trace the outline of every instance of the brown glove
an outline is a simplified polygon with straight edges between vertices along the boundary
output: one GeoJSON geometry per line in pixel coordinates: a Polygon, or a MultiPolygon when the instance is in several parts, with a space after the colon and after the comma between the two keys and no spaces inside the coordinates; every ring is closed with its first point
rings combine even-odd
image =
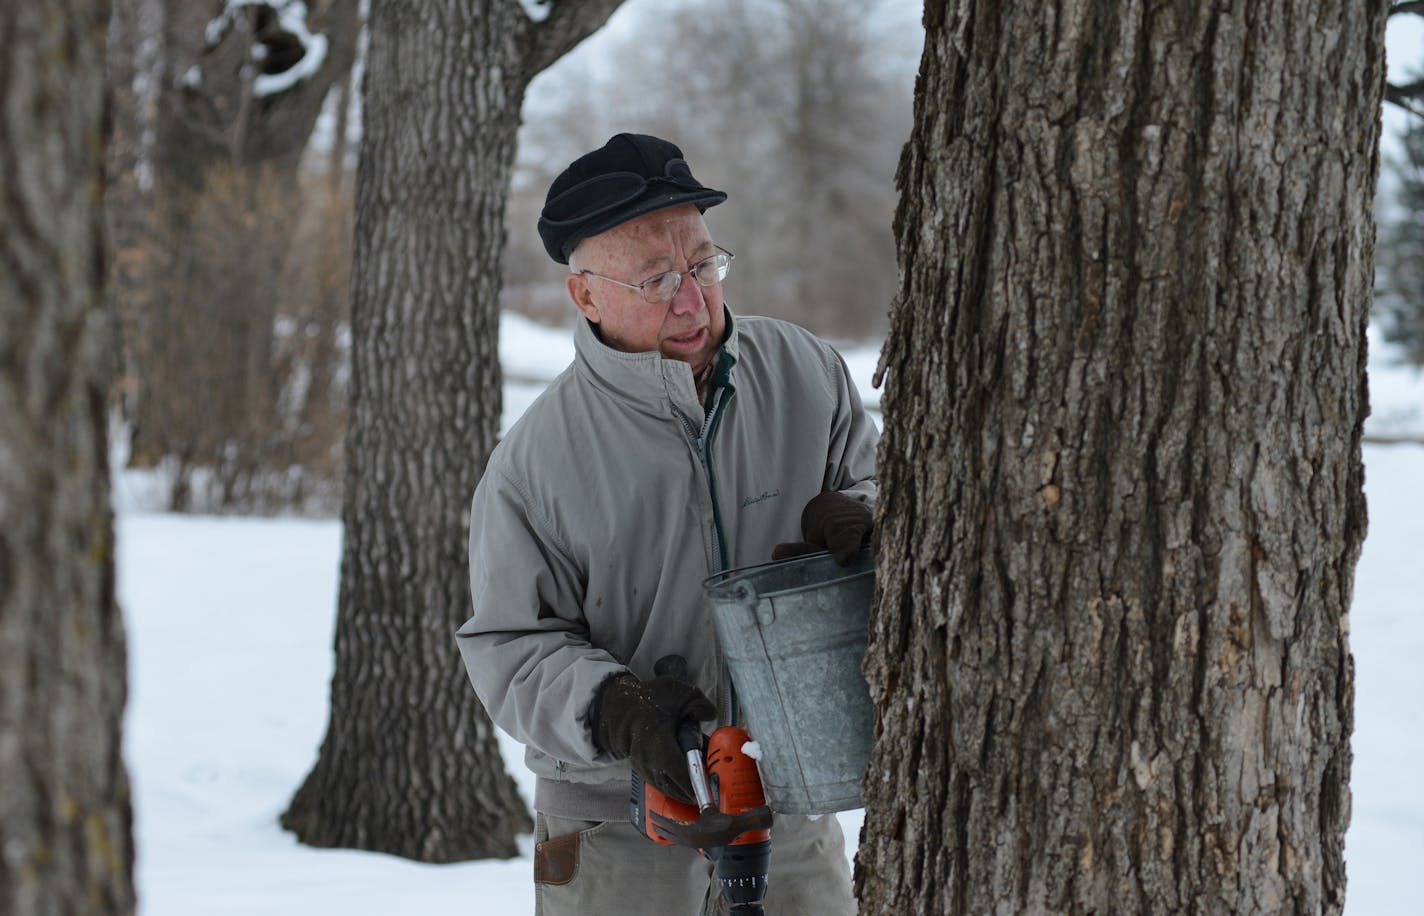
{"type": "Polygon", "coordinates": [[[669,796],[688,803],[695,802],[685,754],[678,746],[677,731],[684,719],[707,720],[717,717],[716,707],[696,686],[672,677],[656,677],[644,682],[631,673],[609,678],[600,688],[590,712],[595,744],[617,758],[629,758],[632,769],[647,782],[669,796]]]}
{"type": "Polygon", "coordinates": [[[838,491],[831,490],[823,492],[812,498],[803,509],[801,524],[804,542],[788,542],[776,545],[773,551],[773,560],[785,559],[821,550],[828,550],[841,566],[849,565],[864,544],[868,543],[873,526],[873,515],[868,505],[838,491]]]}

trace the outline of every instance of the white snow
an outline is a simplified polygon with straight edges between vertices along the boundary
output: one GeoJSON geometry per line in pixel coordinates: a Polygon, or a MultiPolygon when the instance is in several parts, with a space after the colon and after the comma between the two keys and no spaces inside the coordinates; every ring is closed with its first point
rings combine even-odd
{"type": "Polygon", "coordinates": [[[1356,670],[1352,821],[1346,844],[1348,886],[1346,913],[1355,915],[1418,912],[1418,870],[1424,858],[1424,728],[1424,603],[1420,598],[1420,544],[1424,542],[1424,487],[1419,486],[1424,464],[1424,446],[1366,447],[1366,492],[1369,499],[1369,532],[1358,567],[1349,629],[1356,670]]]}
{"type": "MultiPolygon", "coordinates": [[[[141,512],[143,480],[124,473],[116,481],[119,589],[129,634],[131,692],[125,746],[134,787],[140,916],[389,916],[406,913],[507,915],[532,913],[531,839],[524,836],[516,859],[431,867],[377,854],[305,848],[278,827],[277,818],[310,768],[325,729],[341,530],[336,521],[218,519],[141,512]]],[[[1416,870],[1424,858],[1424,783],[1418,778],[1424,754],[1424,617],[1418,597],[1418,545],[1424,542],[1424,446],[1366,446],[1370,528],[1358,572],[1351,627],[1357,673],[1352,823],[1347,840],[1350,916],[1407,912],[1417,892],[1416,870]]],[[[561,370],[571,354],[570,330],[544,328],[512,315],[503,320],[502,359],[530,377],[547,378],[561,370]]],[[[1378,350],[1370,362],[1376,409],[1402,409],[1420,401],[1418,374],[1388,365],[1388,354],[1378,350]]],[[[515,742],[501,735],[508,767],[528,800],[533,782],[515,742]]],[[[506,392],[506,425],[540,387],[531,381],[506,392]]],[[[865,388],[878,346],[850,353],[853,374],[865,388]]],[[[840,813],[852,856],[864,812],[840,813]]]]}
{"type": "Polygon", "coordinates": [[[218,17],[208,22],[205,28],[205,37],[206,45],[210,48],[218,44],[231,26],[233,21],[233,12],[231,6],[224,8],[218,17]]]}
{"type": "Polygon", "coordinates": [[[1405,365],[1400,362],[1394,349],[1384,342],[1376,327],[1372,325],[1369,334],[1370,361],[1368,367],[1371,414],[1367,419],[1365,429],[1368,436],[1424,439],[1424,368],[1405,365]]]}
{"type": "Polygon", "coordinates": [[[254,79],[253,88],[254,95],[261,97],[276,94],[290,88],[301,80],[313,76],[320,71],[327,49],[327,40],[325,36],[307,34],[302,37],[307,53],[292,67],[277,74],[260,74],[254,79]]]}
{"type": "MultiPolygon", "coordinates": [[[[574,356],[573,332],[568,328],[553,328],[538,324],[516,313],[506,312],[501,316],[499,350],[502,369],[506,375],[514,374],[550,380],[569,365],[574,356]]],[[[574,309],[570,303],[570,313],[574,309]]]]}
{"type": "MultiPolygon", "coordinates": [[[[253,81],[253,93],[259,97],[269,96],[289,89],[299,81],[314,75],[321,69],[328,49],[328,39],[323,35],[310,33],[306,27],[307,5],[303,0],[227,0],[218,16],[206,24],[205,40],[208,47],[217,46],[232,27],[240,9],[250,6],[271,6],[283,30],[289,32],[300,41],[304,49],[304,56],[293,66],[279,74],[258,74],[253,81]]],[[[261,44],[254,44],[251,51],[252,60],[260,62],[267,56],[267,47],[261,44]]]]}
{"type": "MultiPolygon", "coordinates": [[[[295,65],[279,73],[258,75],[254,81],[253,92],[258,97],[269,96],[286,90],[301,80],[316,75],[322,67],[328,48],[327,36],[309,33],[306,26],[307,7],[305,3],[294,0],[277,8],[279,22],[284,30],[293,34],[303,45],[305,53],[295,65]]],[[[262,45],[254,45],[254,51],[262,45]]]]}
{"type": "Polygon", "coordinates": [[[762,758],[762,752],[758,742],[753,740],[744,743],[741,749],[743,755],[759,762],[762,758]]]}
{"type": "Polygon", "coordinates": [[[552,4],[551,0],[518,0],[520,5],[531,20],[538,22],[544,21],[548,16],[552,8],[552,4]]]}

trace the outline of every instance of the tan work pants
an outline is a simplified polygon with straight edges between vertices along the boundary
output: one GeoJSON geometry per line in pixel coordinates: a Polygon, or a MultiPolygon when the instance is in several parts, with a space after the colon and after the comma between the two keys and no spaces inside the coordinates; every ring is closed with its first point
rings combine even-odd
{"type": "MultiPolygon", "coordinates": [[[[714,881],[711,863],[691,848],[662,846],[645,838],[627,821],[589,822],[536,814],[535,890],[536,916],[712,916],[728,912],[714,881]]],[[[764,904],[767,916],[853,916],[855,909],[842,831],[833,814],[815,820],[793,815],[776,815],[772,830],[769,884],[764,904]]]]}

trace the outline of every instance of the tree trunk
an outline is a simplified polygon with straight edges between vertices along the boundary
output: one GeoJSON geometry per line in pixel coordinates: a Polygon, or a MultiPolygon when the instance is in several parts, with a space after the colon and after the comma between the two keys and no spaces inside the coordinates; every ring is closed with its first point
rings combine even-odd
{"type": "MultiPolygon", "coordinates": [[[[222,3],[193,4],[182,0],[164,0],[168,41],[158,135],[161,181],[200,188],[206,169],[215,163],[242,165],[265,163],[295,172],[329,91],[350,73],[360,25],[357,0],[306,0],[306,26],[314,38],[307,53],[324,52],[318,69],[279,91],[267,92],[257,84],[276,52],[268,42],[291,37],[268,12],[285,4],[277,1],[238,8],[231,16],[220,12],[222,3]]],[[[288,70],[298,72],[307,64],[303,59],[288,70]]]]}
{"type": "Polygon", "coordinates": [[[373,5],[358,188],[352,324],[353,370],[343,518],[345,529],[329,725],[318,760],[281,820],[304,843],[375,850],[431,862],[518,855],[514,836],[533,827],[503,764],[493,726],[470,689],[452,635],[470,608],[465,554],[469,501],[497,438],[501,409],[497,307],[504,240],[503,220],[522,100],[528,79],[603,22],[618,2],[562,3],[537,27],[509,0],[410,0],[373,5]]]}
{"type": "Polygon", "coordinates": [[[1365,333],[1370,300],[1379,103],[1383,86],[1385,1],[1253,4],[1115,2],[929,3],[914,132],[901,162],[897,233],[903,278],[887,345],[879,583],[866,671],[880,713],[856,878],[863,913],[1339,912],[1343,904],[1353,679],[1347,636],[1354,567],[1366,526],[1360,439],[1366,410],[1365,333]]]}
{"type": "Polygon", "coordinates": [[[120,737],[126,685],[124,635],[114,592],[113,537],[107,458],[106,406],[112,371],[111,328],[103,307],[104,275],[102,207],[107,3],[68,0],[55,4],[8,4],[0,21],[0,103],[6,128],[0,135],[0,452],[0,723],[0,911],[9,914],[130,914],[134,911],[132,817],[120,737]]]}
{"type": "MultiPolygon", "coordinates": [[[[164,31],[162,84],[153,156],[157,190],[154,249],[135,342],[136,395],[133,461],[141,467],[177,457],[180,469],[171,482],[169,507],[176,510],[194,484],[187,472],[201,468],[213,471],[210,487],[192,494],[200,507],[256,509],[273,499],[292,445],[274,433],[284,425],[271,420],[282,411],[274,361],[274,322],[290,303],[281,284],[285,263],[294,256],[295,230],[304,206],[300,161],[329,89],[350,74],[360,24],[356,0],[308,0],[309,55],[322,54],[320,66],[282,90],[269,92],[258,84],[280,41],[292,38],[270,13],[278,6],[295,9],[296,4],[249,5],[223,12],[223,5],[162,0],[164,31]],[[242,276],[231,279],[236,261],[242,276]]],[[[288,71],[303,72],[305,57],[288,71]]]]}

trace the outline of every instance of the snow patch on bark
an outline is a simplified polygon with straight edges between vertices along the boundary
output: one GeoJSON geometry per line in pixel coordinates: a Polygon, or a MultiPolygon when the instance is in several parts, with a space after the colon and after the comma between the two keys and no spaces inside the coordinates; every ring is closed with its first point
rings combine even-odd
{"type": "MultiPolygon", "coordinates": [[[[319,73],[329,48],[326,36],[309,32],[306,23],[308,11],[306,3],[300,0],[227,0],[218,16],[209,22],[205,29],[205,40],[209,48],[215,47],[226,37],[243,8],[261,6],[270,8],[276,17],[281,30],[291,35],[300,43],[303,50],[301,58],[291,67],[278,73],[256,75],[253,85],[253,94],[258,97],[270,96],[289,89],[300,81],[319,73]]],[[[250,52],[252,60],[261,63],[268,55],[267,45],[255,41],[250,52]]]]}

